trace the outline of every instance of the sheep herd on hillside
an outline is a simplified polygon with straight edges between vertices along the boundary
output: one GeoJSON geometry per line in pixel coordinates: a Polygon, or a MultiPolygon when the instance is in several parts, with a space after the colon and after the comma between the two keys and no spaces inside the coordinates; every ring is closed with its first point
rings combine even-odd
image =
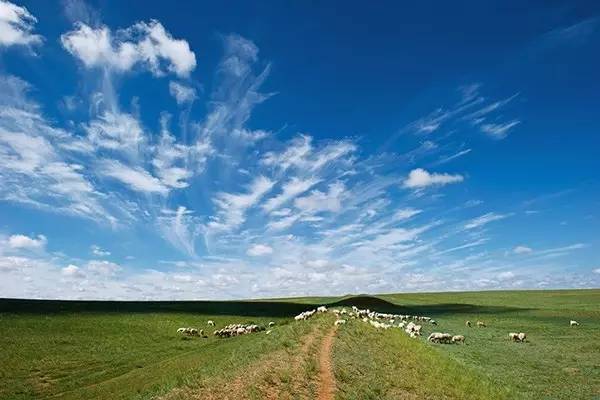
{"type": "MultiPolygon", "coordinates": [[[[330,312],[336,315],[335,326],[344,325],[350,319],[362,321],[377,329],[388,329],[393,328],[402,329],[410,338],[417,338],[422,336],[424,323],[436,327],[437,321],[430,317],[424,316],[382,313],[353,306],[348,311],[345,307],[329,309],[325,306],[320,306],[315,309],[305,311],[295,316],[294,321],[305,321],[317,314],[330,312]]],[[[276,322],[270,321],[268,325],[268,331],[265,326],[254,324],[230,324],[214,331],[213,335],[219,338],[226,338],[260,332],[271,333],[276,322]]],[[[427,338],[428,342],[443,344],[465,344],[465,336],[460,334],[456,335],[442,332],[432,332],[427,338]]],[[[188,336],[198,336],[207,338],[203,330],[189,327],[177,329],[177,333],[188,336]]],[[[508,340],[521,343],[526,342],[527,336],[524,332],[512,332],[508,334],[508,340]]],[[[487,328],[485,321],[476,321],[475,325],[479,328],[487,328]]],[[[578,321],[572,320],[568,323],[572,327],[580,326],[578,321]]],[[[473,327],[472,322],[467,320],[464,325],[468,328],[473,327]]],[[[215,321],[209,320],[206,325],[215,327],[215,321]]]]}

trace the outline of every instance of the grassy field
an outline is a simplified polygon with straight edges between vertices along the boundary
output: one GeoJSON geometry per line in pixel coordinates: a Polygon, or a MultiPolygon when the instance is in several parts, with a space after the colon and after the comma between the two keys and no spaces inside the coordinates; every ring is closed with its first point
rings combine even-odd
{"type": "Polygon", "coordinates": [[[350,320],[336,331],[333,346],[332,365],[337,388],[335,399],[600,399],[600,290],[574,291],[486,292],[382,295],[377,297],[309,298],[238,302],[51,302],[0,300],[0,399],[162,399],[279,398],[302,399],[316,398],[318,387],[318,362],[320,342],[333,325],[334,315],[320,315],[307,321],[295,322],[292,316],[317,304],[354,305],[378,311],[431,316],[440,322],[438,327],[426,326],[425,337],[433,330],[466,335],[466,345],[443,345],[427,343],[424,338],[411,340],[400,329],[378,330],[358,320],[350,320]],[[228,339],[206,338],[183,338],[174,331],[181,326],[205,328],[208,319],[214,320],[218,328],[230,323],[276,323],[271,334],[257,333],[228,339]],[[527,332],[529,341],[523,344],[508,342],[506,334],[513,331],[527,332]],[[465,320],[486,321],[488,328],[465,328],[465,320]],[[569,328],[569,319],[577,319],[582,326],[569,328]]]}

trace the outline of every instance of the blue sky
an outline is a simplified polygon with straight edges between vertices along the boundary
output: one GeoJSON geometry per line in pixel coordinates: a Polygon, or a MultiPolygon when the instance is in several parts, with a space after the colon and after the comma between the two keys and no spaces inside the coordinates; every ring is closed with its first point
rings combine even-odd
{"type": "Polygon", "coordinates": [[[600,287],[600,131],[600,51],[600,6],[595,2],[473,2],[400,5],[390,1],[367,7],[362,2],[331,3],[327,6],[277,2],[257,4],[131,2],[66,0],[62,2],[0,1],[0,297],[112,299],[208,299],[411,291],[600,287]]]}

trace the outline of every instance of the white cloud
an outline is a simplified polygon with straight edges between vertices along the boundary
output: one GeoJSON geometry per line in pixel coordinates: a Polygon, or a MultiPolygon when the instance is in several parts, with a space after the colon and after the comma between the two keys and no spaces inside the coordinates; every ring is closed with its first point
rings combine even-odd
{"type": "Polygon", "coordinates": [[[519,245],[521,246],[516,246],[513,250],[514,253],[517,254],[528,254],[532,252],[533,251],[530,247],[519,245]]]}
{"type": "Polygon", "coordinates": [[[195,246],[195,240],[199,233],[199,221],[192,215],[192,211],[183,206],[179,206],[175,211],[171,210],[162,210],[162,214],[158,220],[159,227],[162,232],[164,237],[175,247],[183,251],[191,257],[196,257],[195,246]]]}
{"type": "Polygon", "coordinates": [[[270,246],[261,244],[257,244],[250,247],[247,251],[247,255],[254,257],[257,257],[265,255],[272,254],[273,250],[270,246]]]}
{"type": "Polygon", "coordinates": [[[497,275],[497,278],[500,280],[509,280],[515,278],[516,275],[511,271],[503,271],[497,275]]]}
{"type": "Polygon", "coordinates": [[[594,268],[592,272],[596,274],[600,274],[600,268],[596,268],[595,270],[594,268]]]}
{"type": "Polygon", "coordinates": [[[489,223],[506,218],[510,216],[510,214],[499,214],[492,212],[485,214],[473,219],[464,225],[464,229],[473,229],[481,227],[489,223]]]}
{"type": "Polygon", "coordinates": [[[395,221],[400,221],[409,219],[416,215],[421,214],[422,210],[411,208],[404,208],[394,212],[392,219],[395,221]]]}
{"type": "Polygon", "coordinates": [[[322,169],[333,162],[351,159],[350,155],[356,150],[356,145],[352,142],[343,140],[329,143],[319,149],[314,149],[312,142],[312,137],[307,135],[301,135],[290,141],[287,147],[284,151],[279,153],[271,151],[266,153],[261,160],[262,164],[276,168],[285,171],[290,168],[295,168],[303,172],[310,172],[314,173],[322,169]]]}
{"type": "Polygon", "coordinates": [[[47,238],[43,235],[38,235],[37,238],[31,237],[25,235],[17,234],[18,235],[13,235],[8,238],[8,246],[13,249],[22,249],[35,250],[44,249],[47,243],[47,238]]]}
{"type": "Polygon", "coordinates": [[[316,178],[301,179],[296,177],[293,177],[282,186],[282,193],[269,199],[262,207],[266,212],[274,211],[289,201],[295,198],[309,189],[320,181],[316,178]]]}
{"type": "Polygon", "coordinates": [[[509,131],[521,122],[518,120],[513,120],[513,121],[495,124],[494,123],[484,124],[481,125],[481,130],[488,135],[493,138],[498,139],[502,139],[507,136],[509,131]]]}
{"type": "Polygon", "coordinates": [[[69,265],[61,269],[61,274],[68,277],[80,277],[84,276],[84,275],[78,266],[71,264],[69,264],[69,265]]]}
{"type": "Polygon", "coordinates": [[[298,198],[294,201],[294,206],[304,212],[312,214],[325,211],[336,212],[341,209],[341,203],[347,194],[346,192],[345,185],[341,182],[336,182],[329,185],[327,193],[317,190],[312,191],[309,195],[298,198]]]}
{"type": "Polygon", "coordinates": [[[97,245],[94,245],[90,246],[91,253],[95,255],[95,256],[102,257],[110,256],[111,254],[110,252],[103,249],[99,246],[97,245]]]}
{"type": "Polygon", "coordinates": [[[250,184],[246,193],[241,193],[237,194],[220,192],[213,200],[218,210],[218,218],[210,222],[208,227],[217,230],[227,230],[241,225],[245,220],[245,214],[247,209],[255,205],[266,193],[270,191],[274,184],[273,181],[264,176],[258,176],[250,184]]]}
{"type": "Polygon", "coordinates": [[[119,265],[109,261],[103,260],[90,260],[86,265],[86,269],[91,272],[99,275],[106,276],[110,276],[114,275],[122,269],[119,265]]]}
{"type": "Polygon", "coordinates": [[[457,174],[453,175],[445,173],[432,173],[420,168],[418,168],[411,171],[404,183],[404,187],[411,188],[417,188],[415,189],[424,188],[430,186],[441,186],[443,185],[461,182],[464,180],[463,176],[457,174]]]}
{"type": "Polygon", "coordinates": [[[180,105],[192,103],[196,98],[196,90],[192,87],[187,86],[178,82],[172,81],[169,84],[169,91],[171,95],[175,98],[176,102],[180,105]]]}
{"type": "Polygon", "coordinates": [[[169,188],[164,185],[160,180],[153,176],[147,171],[139,167],[129,167],[116,160],[112,160],[110,161],[104,161],[101,165],[99,171],[102,175],[116,179],[126,185],[131,189],[135,191],[147,193],[155,193],[165,195],[169,192],[169,188]]]}
{"type": "Polygon", "coordinates": [[[145,139],[143,131],[138,120],[129,114],[108,112],[101,115],[96,119],[92,121],[85,128],[87,132],[89,141],[98,147],[112,150],[123,151],[132,153],[137,152],[139,147],[145,139]]]}
{"type": "Polygon", "coordinates": [[[175,39],[165,29],[160,22],[153,20],[149,22],[139,22],[127,29],[118,30],[114,36],[107,26],[93,28],[81,22],[75,24],[75,29],[62,35],[61,40],[63,47],[70,53],[81,60],[87,68],[101,67],[120,72],[131,70],[137,63],[148,69],[156,76],[164,75],[164,69],[179,76],[187,77],[196,65],[196,58],[187,41],[175,39]]]}
{"type": "Polygon", "coordinates": [[[42,36],[32,33],[35,24],[38,20],[24,7],[18,6],[6,0],[0,0],[0,47],[4,46],[6,47],[14,45],[34,45],[42,42],[42,36]]]}

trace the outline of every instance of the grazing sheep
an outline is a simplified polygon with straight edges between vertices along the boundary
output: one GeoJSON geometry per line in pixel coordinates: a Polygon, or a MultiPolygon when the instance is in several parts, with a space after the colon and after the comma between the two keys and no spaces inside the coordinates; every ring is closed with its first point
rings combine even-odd
{"type": "Polygon", "coordinates": [[[428,336],[427,341],[433,342],[437,342],[441,341],[442,337],[443,334],[439,332],[433,332],[428,336]]]}
{"type": "Polygon", "coordinates": [[[431,321],[430,319],[430,322],[432,325],[436,325],[437,327],[437,322],[436,321],[432,319],[431,321]]]}
{"type": "Polygon", "coordinates": [[[452,337],[452,343],[457,343],[455,344],[461,343],[465,344],[465,337],[462,335],[456,335],[452,337]]]}
{"type": "Polygon", "coordinates": [[[269,328],[270,327],[273,327],[275,324],[276,323],[272,321],[268,323],[269,328]]]}
{"type": "Polygon", "coordinates": [[[327,311],[327,307],[323,306],[319,306],[317,309],[317,312],[322,313],[328,312],[327,311]]]}
{"type": "Polygon", "coordinates": [[[448,343],[452,342],[453,336],[447,333],[433,332],[435,333],[430,334],[427,340],[434,343],[448,343]]]}
{"type": "Polygon", "coordinates": [[[579,323],[577,321],[573,320],[570,321],[570,325],[571,327],[578,326],[579,326],[579,323]]]}
{"type": "Polygon", "coordinates": [[[261,326],[256,325],[230,324],[221,329],[213,331],[214,336],[217,336],[221,338],[226,338],[234,336],[243,335],[264,330],[266,329],[261,326]]]}
{"type": "Polygon", "coordinates": [[[177,331],[177,333],[184,333],[186,330],[186,328],[178,328],[177,331]]]}
{"type": "Polygon", "coordinates": [[[213,326],[214,328],[215,324],[214,321],[210,320],[206,323],[210,326],[213,326]]]}
{"type": "Polygon", "coordinates": [[[472,325],[470,321],[466,321],[465,323],[466,327],[469,327],[469,329],[472,325]]]}
{"type": "Polygon", "coordinates": [[[521,332],[521,333],[518,334],[518,338],[520,342],[525,342],[526,338],[526,334],[521,332]]]}
{"type": "Polygon", "coordinates": [[[477,321],[476,325],[478,326],[476,327],[486,327],[486,324],[485,323],[481,321],[477,321]]]}
{"type": "Polygon", "coordinates": [[[346,320],[342,319],[339,319],[335,321],[334,325],[337,326],[342,325],[346,323],[346,320]]]}
{"type": "Polygon", "coordinates": [[[306,320],[316,313],[316,310],[313,309],[313,310],[303,312],[294,317],[296,321],[305,320],[306,320]]]}
{"type": "Polygon", "coordinates": [[[515,341],[518,341],[518,333],[512,332],[508,334],[509,341],[510,340],[515,341]]]}

